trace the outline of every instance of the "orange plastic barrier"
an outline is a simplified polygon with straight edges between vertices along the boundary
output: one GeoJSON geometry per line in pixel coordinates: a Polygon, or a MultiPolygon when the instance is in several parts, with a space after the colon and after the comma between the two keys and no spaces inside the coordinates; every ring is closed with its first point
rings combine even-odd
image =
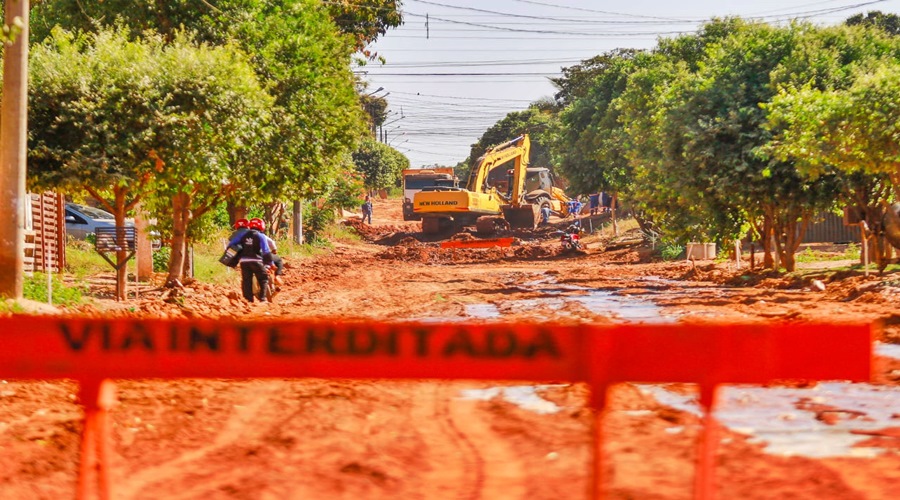
{"type": "Polygon", "coordinates": [[[481,248],[504,247],[508,247],[512,245],[514,238],[494,238],[490,239],[486,239],[462,241],[454,240],[445,241],[441,243],[441,248],[481,248]]]}
{"type": "Polygon", "coordinates": [[[621,382],[683,382],[699,384],[706,427],[699,444],[695,498],[712,498],[716,424],[711,415],[719,383],[762,383],[786,379],[867,381],[870,375],[871,329],[869,325],[782,324],[778,325],[619,325],[613,326],[385,323],[381,324],[332,321],[278,321],[230,322],[220,321],[63,319],[48,317],[15,317],[6,319],[0,338],[0,378],[70,378],[80,381],[86,416],[78,496],[88,497],[90,476],[96,468],[100,497],[109,498],[108,451],[106,413],[113,400],[110,378],[296,378],[300,377],[357,378],[455,379],[589,382],[592,388],[592,405],[597,412],[593,496],[602,498],[602,418],[608,385],[621,382]]]}

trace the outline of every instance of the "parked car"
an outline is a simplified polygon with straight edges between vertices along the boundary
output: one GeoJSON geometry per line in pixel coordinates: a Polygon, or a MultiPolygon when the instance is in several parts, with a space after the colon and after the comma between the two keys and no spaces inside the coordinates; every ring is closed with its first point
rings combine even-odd
{"type": "MultiPolygon", "coordinates": [[[[67,233],[77,239],[86,239],[88,234],[96,234],[97,228],[108,227],[115,227],[115,216],[105,210],[69,202],[66,205],[66,229],[67,233]]],[[[154,230],[150,232],[152,249],[157,251],[161,246],[160,232],[154,230]]],[[[129,218],[125,222],[125,226],[134,226],[134,220],[129,218]]],[[[155,224],[155,219],[150,221],[155,224]]]]}
{"type": "MultiPolygon", "coordinates": [[[[113,214],[103,210],[83,205],[72,203],[66,203],[65,212],[66,229],[67,233],[77,239],[86,239],[87,235],[92,233],[96,233],[97,228],[110,228],[115,227],[115,218],[113,214]]],[[[133,226],[133,221],[126,221],[126,226],[133,226]]]]}

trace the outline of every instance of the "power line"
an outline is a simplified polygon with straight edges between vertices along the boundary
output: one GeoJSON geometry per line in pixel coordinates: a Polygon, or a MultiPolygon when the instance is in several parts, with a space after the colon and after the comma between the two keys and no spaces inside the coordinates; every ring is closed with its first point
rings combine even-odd
{"type": "Polygon", "coordinates": [[[473,100],[482,101],[523,102],[529,102],[531,101],[519,100],[506,99],[486,98],[464,97],[456,96],[447,96],[427,94],[402,92],[394,92],[395,94],[404,95],[412,95],[424,97],[441,98],[456,100],[473,100]]]}
{"type": "MultiPolygon", "coordinates": [[[[608,23],[612,24],[623,23],[632,23],[635,21],[602,21],[587,19],[558,18],[543,16],[535,16],[523,14],[518,14],[514,12],[502,12],[476,8],[452,5],[437,2],[422,0],[413,0],[420,3],[461,10],[483,13],[511,18],[533,19],[542,21],[544,24],[548,21],[559,21],[579,24],[582,23],[598,24],[608,23]]],[[[654,23],[670,23],[676,21],[669,19],[658,19],[660,20],[648,21],[654,23]]]]}
{"type": "Polygon", "coordinates": [[[677,19],[661,17],[641,15],[621,13],[583,8],[559,5],[529,0],[512,0],[517,2],[552,7],[577,11],[597,13],[627,17],[644,18],[650,19],[667,20],[672,21],[677,19]]]}

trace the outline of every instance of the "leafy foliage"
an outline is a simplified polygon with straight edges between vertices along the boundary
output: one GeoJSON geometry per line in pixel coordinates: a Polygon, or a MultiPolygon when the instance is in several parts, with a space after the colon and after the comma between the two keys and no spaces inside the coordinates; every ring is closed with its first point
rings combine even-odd
{"type": "Polygon", "coordinates": [[[178,30],[185,28],[193,32],[198,40],[219,45],[234,38],[234,30],[242,22],[283,7],[324,10],[341,32],[351,38],[355,49],[360,50],[391,28],[402,24],[399,0],[355,0],[336,2],[309,3],[297,0],[220,0],[213,2],[206,0],[177,0],[136,2],[132,0],[106,0],[99,2],[86,2],[79,0],[43,0],[35,2],[31,15],[31,29],[34,40],[42,41],[56,25],[80,31],[93,31],[99,24],[118,22],[129,28],[132,33],[142,33],[149,30],[160,33],[169,39],[173,39],[178,30]]]}
{"type": "Polygon", "coordinates": [[[509,141],[523,134],[528,134],[531,142],[529,157],[529,166],[553,168],[550,153],[550,142],[552,138],[552,129],[555,118],[552,109],[542,108],[538,106],[530,106],[527,110],[509,113],[502,119],[486,130],[475,144],[471,146],[469,157],[461,164],[457,166],[456,174],[464,182],[468,178],[471,166],[477,163],[478,158],[484,155],[487,149],[509,141]]]}
{"type": "Polygon", "coordinates": [[[352,156],[354,165],[363,176],[364,185],[368,188],[373,189],[386,188],[395,184],[399,178],[403,169],[409,168],[409,160],[401,153],[388,145],[366,138],[352,156]]]}
{"type": "MultiPolygon", "coordinates": [[[[174,234],[173,259],[178,261],[183,254],[176,249],[181,238],[200,236],[203,229],[192,222],[226,196],[237,205],[274,202],[288,198],[300,199],[322,194],[344,173],[343,160],[364,133],[365,123],[350,66],[351,54],[401,22],[397,1],[322,3],[315,0],[222,0],[214,5],[202,0],[135,3],[123,0],[89,3],[65,0],[49,0],[36,5],[32,16],[37,40],[43,39],[57,23],[77,30],[105,32],[110,23],[125,26],[119,38],[125,46],[141,46],[128,40],[142,38],[155,45],[150,51],[170,58],[147,63],[164,69],[162,85],[151,78],[136,78],[170,100],[161,114],[166,125],[163,137],[151,130],[145,138],[153,147],[135,148],[132,154],[142,161],[139,173],[150,171],[159,200],[147,204],[163,215],[164,197],[174,200],[168,216],[160,217],[161,228],[174,234]],[[249,83],[251,76],[257,83],[251,94],[243,93],[253,85],[232,89],[233,100],[215,94],[230,85],[249,83]],[[203,54],[230,54],[219,65],[225,73],[216,73],[203,54]],[[197,41],[222,48],[220,53],[209,46],[195,47],[200,55],[188,53],[197,41]],[[249,70],[234,65],[248,63],[249,70]]],[[[149,177],[125,176],[133,187],[149,177]]],[[[134,91],[136,103],[155,102],[134,91]]],[[[121,131],[108,126],[107,135],[117,135],[121,131]]],[[[173,273],[182,266],[173,261],[173,273]]]]}
{"type": "Polygon", "coordinates": [[[884,13],[880,11],[870,11],[864,15],[862,14],[857,14],[849,18],[844,22],[848,25],[853,26],[859,25],[876,27],[886,32],[891,35],[900,35],[900,16],[892,13],[884,13]]]}

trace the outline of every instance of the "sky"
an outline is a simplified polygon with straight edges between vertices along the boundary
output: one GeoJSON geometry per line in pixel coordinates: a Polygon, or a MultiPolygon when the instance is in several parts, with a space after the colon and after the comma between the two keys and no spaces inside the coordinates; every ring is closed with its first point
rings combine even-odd
{"type": "Polygon", "coordinates": [[[556,90],[549,79],[561,75],[561,69],[579,64],[583,60],[617,48],[653,48],[659,39],[695,32],[702,23],[713,17],[738,16],[780,24],[796,18],[823,25],[839,24],[852,15],[876,10],[900,15],[900,0],[750,0],[635,0],[614,2],[601,0],[402,0],[403,26],[390,30],[369,47],[385,59],[386,63],[372,62],[354,69],[368,86],[365,92],[388,100],[388,116],[383,127],[385,142],[409,157],[412,168],[436,165],[455,165],[467,157],[471,146],[491,126],[510,112],[526,109],[531,102],[552,97],[556,90]]]}

